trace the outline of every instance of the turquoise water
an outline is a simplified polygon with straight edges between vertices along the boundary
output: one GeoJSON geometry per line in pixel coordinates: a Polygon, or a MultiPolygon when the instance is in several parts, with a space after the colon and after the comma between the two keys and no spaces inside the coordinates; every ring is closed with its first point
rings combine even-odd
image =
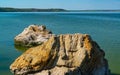
{"type": "Polygon", "coordinates": [[[75,33],[85,33],[90,34],[95,41],[97,41],[97,42],[105,52],[106,53],[106,57],[108,60],[110,68],[112,73],[117,74],[115,75],[120,74],[120,35],[120,13],[98,13],[92,13],[87,12],[81,13],[77,12],[77,13],[72,12],[70,13],[65,12],[63,13],[45,13],[47,12],[41,13],[22,13],[18,12],[20,13],[0,13],[0,75],[11,75],[13,74],[9,71],[9,67],[12,62],[20,55],[21,55],[21,52],[16,50],[14,47],[14,43],[13,41],[15,36],[20,33],[23,29],[31,24],[39,24],[46,25],[48,29],[52,30],[55,34],[75,33]]]}

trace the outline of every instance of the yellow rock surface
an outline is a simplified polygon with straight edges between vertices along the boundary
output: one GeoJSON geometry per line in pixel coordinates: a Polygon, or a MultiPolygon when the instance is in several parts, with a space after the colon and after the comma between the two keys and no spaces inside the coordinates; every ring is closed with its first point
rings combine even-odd
{"type": "Polygon", "coordinates": [[[52,62],[55,58],[56,54],[56,49],[52,46],[56,44],[56,42],[55,37],[51,37],[51,39],[47,42],[45,43],[40,46],[34,47],[29,49],[14,61],[14,63],[10,66],[11,70],[17,70],[15,69],[19,70],[24,69],[24,70],[29,69],[35,71],[41,70],[42,69],[46,67],[47,67],[48,63],[49,65],[51,61],[52,62]]]}
{"type": "Polygon", "coordinates": [[[43,43],[43,44],[36,47],[31,48],[29,49],[14,61],[10,68],[15,74],[26,74],[26,75],[32,72],[36,72],[37,71],[39,73],[35,73],[32,75],[64,75],[68,73],[70,73],[70,75],[109,75],[109,71],[107,62],[104,57],[104,53],[97,44],[97,43],[93,41],[89,35],[85,34],[62,34],[64,35],[53,36],[47,41],[43,43]]]}

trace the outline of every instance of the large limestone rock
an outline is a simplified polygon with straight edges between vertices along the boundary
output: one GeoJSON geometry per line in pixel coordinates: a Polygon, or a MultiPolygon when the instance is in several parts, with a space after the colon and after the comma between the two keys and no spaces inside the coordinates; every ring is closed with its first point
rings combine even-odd
{"type": "Polygon", "coordinates": [[[35,46],[41,44],[46,41],[51,37],[52,33],[52,32],[46,29],[46,27],[41,25],[42,26],[34,25],[30,25],[30,26],[24,29],[23,32],[18,35],[14,38],[15,44],[16,47],[20,47],[18,46],[25,47],[30,47],[35,46]]]}
{"type": "Polygon", "coordinates": [[[105,54],[103,50],[99,47],[97,43],[93,41],[89,35],[85,34],[63,34],[65,35],[53,36],[48,40],[49,41],[43,43],[42,45],[35,47],[29,49],[14,61],[13,64],[12,63],[10,67],[11,71],[15,74],[26,75],[109,75],[109,72],[107,60],[104,58],[105,54]]]}

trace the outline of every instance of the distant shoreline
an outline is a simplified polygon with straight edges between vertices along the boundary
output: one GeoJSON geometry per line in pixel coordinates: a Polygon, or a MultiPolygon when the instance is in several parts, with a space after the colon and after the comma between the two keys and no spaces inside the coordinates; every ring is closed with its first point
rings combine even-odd
{"type": "Polygon", "coordinates": [[[4,7],[0,7],[0,12],[61,12],[66,11],[68,10],[56,8],[54,9],[50,8],[52,9],[42,9],[30,8],[10,8],[4,7]]]}
{"type": "Polygon", "coordinates": [[[0,7],[0,12],[120,12],[120,8],[119,10],[115,9],[117,10],[69,10],[58,8],[42,9],[34,8],[18,8],[4,7],[0,7]]]}
{"type": "Polygon", "coordinates": [[[72,12],[120,12],[120,10],[69,10],[72,12]]]}

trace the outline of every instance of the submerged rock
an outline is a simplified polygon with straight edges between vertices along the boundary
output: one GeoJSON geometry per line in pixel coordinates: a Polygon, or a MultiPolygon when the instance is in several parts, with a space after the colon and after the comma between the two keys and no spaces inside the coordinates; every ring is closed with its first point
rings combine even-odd
{"type": "Polygon", "coordinates": [[[19,46],[24,47],[29,47],[36,46],[40,44],[41,44],[46,41],[52,36],[52,32],[46,29],[46,27],[41,25],[42,26],[35,25],[31,25],[27,28],[25,28],[23,32],[18,35],[14,38],[15,43],[15,47],[17,47],[18,49],[19,46]]]}
{"type": "Polygon", "coordinates": [[[109,71],[108,64],[107,60],[104,58],[105,54],[103,50],[100,48],[96,42],[92,40],[90,36],[86,34],[65,34],[63,35],[55,36],[53,35],[49,40],[45,42],[41,45],[29,49],[19,57],[12,63],[10,67],[11,71],[15,74],[26,75],[109,75],[109,71]]]}

